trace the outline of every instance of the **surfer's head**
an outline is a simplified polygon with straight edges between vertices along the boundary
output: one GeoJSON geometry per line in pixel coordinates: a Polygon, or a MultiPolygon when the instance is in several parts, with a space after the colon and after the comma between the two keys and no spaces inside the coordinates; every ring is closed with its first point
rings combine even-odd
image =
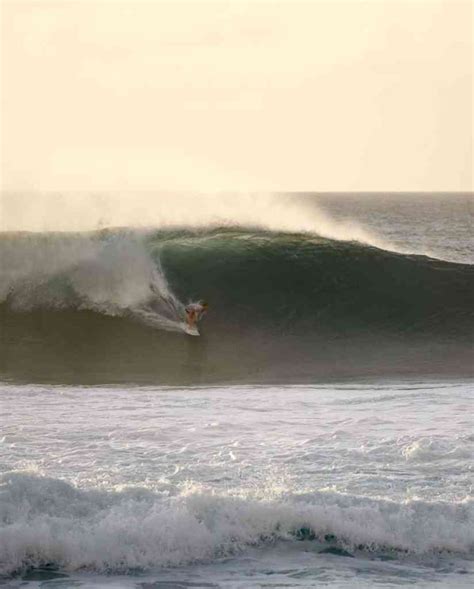
{"type": "Polygon", "coordinates": [[[209,305],[208,305],[207,301],[202,300],[201,299],[200,304],[203,309],[207,309],[209,305]]]}

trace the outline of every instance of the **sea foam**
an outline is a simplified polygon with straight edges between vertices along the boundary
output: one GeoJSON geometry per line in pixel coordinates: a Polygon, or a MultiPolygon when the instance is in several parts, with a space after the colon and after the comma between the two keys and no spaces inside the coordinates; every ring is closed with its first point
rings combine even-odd
{"type": "Polygon", "coordinates": [[[52,564],[71,571],[84,569],[99,572],[123,572],[160,566],[174,566],[206,561],[239,552],[249,546],[263,545],[278,540],[314,539],[341,547],[347,550],[400,551],[421,555],[434,551],[448,551],[465,554],[474,549],[474,503],[468,499],[455,503],[416,501],[397,502],[364,498],[330,492],[315,492],[304,494],[284,494],[265,499],[257,494],[216,493],[202,489],[187,488],[175,494],[153,492],[143,488],[133,488],[115,492],[79,489],[61,480],[16,473],[3,475],[0,493],[0,513],[2,525],[0,532],[1,571],[7,574],[33,567],[52,564]]]}

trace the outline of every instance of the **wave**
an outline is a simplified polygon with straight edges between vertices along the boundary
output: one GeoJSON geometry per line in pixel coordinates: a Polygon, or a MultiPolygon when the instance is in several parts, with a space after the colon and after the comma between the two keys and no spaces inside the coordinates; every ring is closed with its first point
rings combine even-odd
{"type": "MultiPolygon", "coordinates": [[[[391,365],[393,370],[429,371],[435,365],[462,372],[467,370],[474,324],[472,305],[474,266],[397,253],[354,241],[339,241],[310,234],[273,232],[249,227],[209,227],[200,229],[165,229],[153,231],[111,230],[82,234],[3,234],[0,239],[1,262],[0,319],[10,350],[5,373],[15,373],[16,351],[38,337],[49,347],[74,346],[78,355],[85,354],[88,342],[97,355],[97,345],[87,338],[95,335],[115,349],[117,336],[121,345],[119,353],[123,358],[125,349],[157,366],[153,378],[163,381],[193,379],[238,379],[250,373],[266,381],[287,371],[293,376],[304,378],[333,371],[339,374],[370,374],[391,365]],[[183,355],[188,350],[185,335],[166,335],[163,331],[182,331],[185,302],[203,298],[210,302],[210,312],[202,327],[201,358],[197,352],[191,360],[192,370],[187,372],[183,355]],[[238,356],[240,369],[234,365],[238,356]]],[[[141,362],[138,374],[151,374],[141,362]]],[[[100,353],[107,355],[110,350],[103,348],[100,353]]]]}
{"type": "Polygon", "coordinates": [[[469,301],[472,293],[474,273],[473,266],[445,262],[422,256],[399,254],[354,241],[338,241],[313,235],[280,233],[226,228],[218,228],[212,231],[159,234],[151,241],[152,251],[163,260],[167,273],[180,296],[190,292],[194,296],[204,296],[231,310],[231,314],[250,316],[256,321],[288,328],[302,320],[305,325],[334,331],[340,325],[345,333],[353,328],[366,330],[375,327],[392,331],[441,328],[460,335],[466,320],[473,317],[469,301]]]}
{"type": "Polygon", "coordinates": [[[16,310],[31,310],[39,308],[92,310],[117,315],[147,310],[157,316],[168,313],[182,319],[184,307],[179,298],[207,297],[212,301],[214,309],[228,308],[230,320],[241,314],[243,309],[255,319],[281,325],[303,319],[305,323],[336,326],[339,320],[348,328],[348,319],[359,327],[382,325],[385,329],[443,325],[448,329],[461,326],[467,318],[472,318],[470,300],[474,270],[472,266],[444,262],[420,256],[397,254],[355,242],[336,241],[312,235],[278,233],[236,228],[217,228],[203,231],[178,230],[162,231],[152,234],[123,231],[98,233],[87,235],[29,235],[0,240],[2,255],[0,299],[16,310]],[[174,288],[170,287],[166,275],[170,278],[174,288]],[[450,321],[459,318],[455,325],[450,321]]]}
{"type": "Polygon", "coordinates": [[[400,503],[385,500],[364,498],[330,492],[273,495],[271,499],[254,494],[219,494],[201,489],[188,488],[173,494],[136,488],[112,492],[79,489],[61,480],[8,472],[1,480],[0,570],[5,574],[17,573],[29,568],[54,565],[69,571],[85,570],[114,573],[207,561],[238,553],[247,547],[264,545],[280,540],[288,541],[307,540],[321,543],[320,551],[426,554],[435,551],[447,551],[464,555],[472,554],[474,543],[474,503],[468,499],[455,503],[410,500],[400,503]]]}

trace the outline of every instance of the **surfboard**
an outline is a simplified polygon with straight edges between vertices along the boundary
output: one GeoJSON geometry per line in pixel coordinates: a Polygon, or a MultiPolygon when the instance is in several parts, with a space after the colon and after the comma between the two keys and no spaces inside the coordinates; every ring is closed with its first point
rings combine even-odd
{"type": "Polygon", "coordinates": [[[200,334],[198,330],[195,326],[193,327],[189,326],[188,324],[183,322],[181,325],[182,328],[185,333],[191,336],[200,336],[200,334]]]}

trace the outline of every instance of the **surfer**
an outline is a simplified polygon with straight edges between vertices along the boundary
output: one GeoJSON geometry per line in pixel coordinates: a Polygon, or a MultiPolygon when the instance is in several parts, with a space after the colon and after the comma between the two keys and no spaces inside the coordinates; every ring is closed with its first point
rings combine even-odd
{"type": "Polygon", "coordinates": [[[190,328],[195,328],[197,322],[201,319],[203,315],[207,312],[208,306],[207,302],[203,301],[188,304],[185,308],[187,322],[190,328]]]}

